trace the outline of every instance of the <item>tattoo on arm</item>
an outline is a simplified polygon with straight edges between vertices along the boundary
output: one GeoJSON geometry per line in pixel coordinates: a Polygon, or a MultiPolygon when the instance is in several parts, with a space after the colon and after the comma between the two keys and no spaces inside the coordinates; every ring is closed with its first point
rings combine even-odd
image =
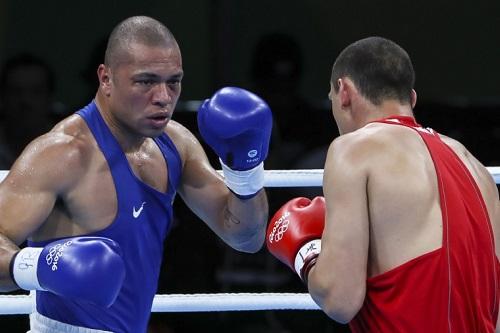
{"type": "Polygon", "coordinates": [[[230,228],[234,225],[238,225],[242,222],[226,207],[224,210],[224,225],[229,228],[230,228]]]}

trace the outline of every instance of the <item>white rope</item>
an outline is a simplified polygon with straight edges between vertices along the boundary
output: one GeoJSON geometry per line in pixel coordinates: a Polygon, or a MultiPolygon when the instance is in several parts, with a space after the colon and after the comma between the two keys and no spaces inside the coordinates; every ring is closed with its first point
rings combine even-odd
{"type": "MultiPolygon", "coordinates": [[[[323,176],[323,169],[299,169],[295,170],[265,170],[265,177],[264,186],[267,187],[318,187],[322,186],[323,176]]],[[[500,184],[500,167],[496,166],[497,167],[487,167],[487,169],[493,177],[496,184],[500,184]]]]}
{"type": "Polygon", "coordinates": [[[34,303],[34,298],[30,295],[0,295],[0,315],[15,314],[27,314],[31,313],[34,303]]]}
{"type": "MultiPolygon", "coordinates": [[[[267,187],[317,187],[322,186],[323,176],[323,169],[298,169],[296,170],[265,170],[265,177],[264,186],[267,187]]],[[[500,167],[496,166],[494,167],[487,167],[487,169],[494,179],[496,184],[500,184],[500,167]]]]}
{"type": "MultiPolygon", "coordinates": [[[[152,308],[152,312],[204,312],[227,311],[247,311],[270,310],[320,310],[308,293],[219,293],[217,294],[170,294],[156,295],[153,302],[152,308]]],[[[34,296],[30,295],[0,295],[0,315],[17,314],[27,314],[31,313],[34,302],[34,296]]]]}
{"type": "Polygon", "coordinates": [[[305,187],[309,186],[318,187],[322,186],[323,178],[323,169],[304,169],[300,170],[265,170],[264,187],[305,187]]]}
{"type": "Polygon", "coordinates": [[[498,167],[487,167],[488,170],[494,179],[494,180],[496,184],[500,184],[500,167],[496,166],[498,167]]]}
{"type": "MultiPolygon", "coordinates": [[[[323,174],[323,169],[299,169],[295,170],[265,170],[264,187],[318,187],[322,186],[323,174]]],[[[500,167],[486,167],[495,180],[496,184],[500,184],[500,167]]],[[[0,170],[0,182],[6,177],[8,170],[0,170]]],[[[219,174],[222,174],[221,170],[218,170],[219,174]]]]}
{"type": "Polygon", "coordinates": [[[269,310],[319,310],[318,306],[312,299],[309,294],[285,293],[246,293],[220,294],[184,294],[156,295],[152,307],[152,312],[200,312],[223,311],[246,311],[269,310]]]}

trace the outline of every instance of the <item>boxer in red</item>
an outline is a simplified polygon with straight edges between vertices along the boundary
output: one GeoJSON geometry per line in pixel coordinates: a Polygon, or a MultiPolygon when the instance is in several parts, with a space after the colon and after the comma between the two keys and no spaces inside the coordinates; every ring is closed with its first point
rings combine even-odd
{"type": "Polygon", "coordinates": [[[341,135],[330,145],[324,171],[323,189],[325,197],[312,200],[301,198],[291,200],[276,213],[268,227],[267,244],[272,254],[295,270],[307,285],[312,297],[329,317],[337,321],[349,324],[353,332],[493,332],[497,329],[499,288],[500,214],[498,191],[488,170],[459,142],[418,124],[413,114],[416,98],[412,63],[406,52],[394,42],[378,37],[370,37],[351,44],[339,55],[332,70],[330,95],[333,114],[341,135]]]}

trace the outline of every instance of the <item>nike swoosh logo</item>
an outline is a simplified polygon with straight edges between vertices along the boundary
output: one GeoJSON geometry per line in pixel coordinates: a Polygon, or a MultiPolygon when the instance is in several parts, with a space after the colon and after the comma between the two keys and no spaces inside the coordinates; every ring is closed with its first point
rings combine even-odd
{"type": "Polygon", "coordinates": [[[138,218],[143,210],[144,206],[146,202],[143,202],[139,209],[137,211],[134,205],[133,210],[133,216],[134,218],[138,218]]]}

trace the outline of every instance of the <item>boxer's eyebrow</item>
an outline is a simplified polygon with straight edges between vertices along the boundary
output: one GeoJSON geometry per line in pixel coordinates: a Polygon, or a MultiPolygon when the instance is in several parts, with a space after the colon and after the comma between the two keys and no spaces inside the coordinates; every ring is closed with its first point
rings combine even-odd
{"type": "MultiPolygon", "coordinates": [[[[160,81],[164,79],[163,78],[162,76],[156,73],[146,72],[142,72],[140,73],[135,74],[131,77],[134,79],[148,79],[156,81],[160,81]]],[[[170,81],[172,80],[181,81],[183,77],[183,73],[182,71],[175,74],[167,76],[166,77],[165,81],[170,81]]]]}

